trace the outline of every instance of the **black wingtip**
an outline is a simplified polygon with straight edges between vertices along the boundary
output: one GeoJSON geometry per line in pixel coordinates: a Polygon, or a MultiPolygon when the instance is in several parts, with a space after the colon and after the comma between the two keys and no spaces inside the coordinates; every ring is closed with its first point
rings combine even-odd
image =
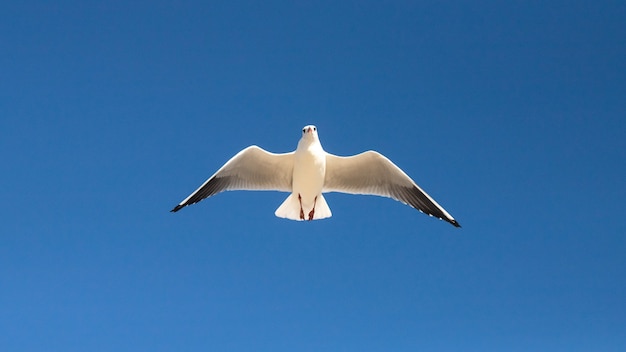
{"type": "Polygon", "coordinates": [[[456,220],[452,220],[450,221],[449,221],[452,225],[458,228],[461,228],[461,226],[456,220]]]}
{"type": "Polygon", "coordinates": [[[180,204],[178,205],[169,212],[176,212],[182,208],[184,207],[184,205],[180,205],[180,204]]]}

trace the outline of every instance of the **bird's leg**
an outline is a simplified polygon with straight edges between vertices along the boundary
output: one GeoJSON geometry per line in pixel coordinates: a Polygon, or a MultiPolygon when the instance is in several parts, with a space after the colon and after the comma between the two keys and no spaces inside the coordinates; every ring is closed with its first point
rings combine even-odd
{"type": "Polygon", "coordinates": [[[301,196],[302,195],[298,194],[298,198],[300,205],[300,219],[302,220],[306,219],[304,217],[304,212],[302,206],[302,201],[301,196]]]}
{"type": "Polygon", "coordinates": [[[314,202],[313,209],[309,212],[308,216],[308,220],[310,221],[313,220],[315,208],[316,201],[317,199],[317,195],[314,200],[314,202]]]}

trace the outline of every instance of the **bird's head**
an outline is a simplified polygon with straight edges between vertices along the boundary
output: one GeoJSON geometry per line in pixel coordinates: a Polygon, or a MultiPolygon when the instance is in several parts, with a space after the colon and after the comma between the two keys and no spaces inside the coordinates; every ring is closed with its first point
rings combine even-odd
{"type": "Polygon", "coordinates": [[[316,126],[312,125],[308,125],[302,128],[302,138],[306,139],[310,138],[314,139],[318,139],[317,129],[316,126]]]}

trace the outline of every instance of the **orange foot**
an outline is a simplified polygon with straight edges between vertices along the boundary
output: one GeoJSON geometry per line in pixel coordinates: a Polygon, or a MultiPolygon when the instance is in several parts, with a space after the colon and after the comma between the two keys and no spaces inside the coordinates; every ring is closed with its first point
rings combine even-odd
{"type": "Polygon", "coordinates": [[[298,194],[298,198],[300,203],[300,219],[303,220],[305,219],[304,214],[304,212],[302,206],[301,196],[302,195],[298,194]]]}
{"type": "Polygon", "coordinates": [[[314,201],[314,205],[312,210],[310,211],[308,215],[308,219],[309,221],[313,220],[315,208],[316,201],[317,197],[315,197],[314,201]]]}

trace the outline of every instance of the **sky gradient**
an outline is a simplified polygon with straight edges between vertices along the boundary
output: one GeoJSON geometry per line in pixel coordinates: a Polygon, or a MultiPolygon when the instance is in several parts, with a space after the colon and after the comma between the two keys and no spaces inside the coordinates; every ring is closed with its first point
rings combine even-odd
{"type": "Polygon", "coordinates": [[[0,180],[4,200],[0,205],[0,351],[432,351],[625,351],[626,345],[626,222],[624,218],[626,191],[626,3],[618,1],[556,1],[318,2],[66,1],[4,1],[0,7],[0,180]],[[169,211],[241,149],[254,144],[273,152],[294,151],[304,125],[316,124],[323,148],[336,155],[352,155],[372,148],[389,157],[461,223],[461,230],[387,198],[334,194],[325,195],[334,217],[306,223],[278,219],[272,214],[288,194],[275,192],[225,192],[173,214],[169,211]]]}

